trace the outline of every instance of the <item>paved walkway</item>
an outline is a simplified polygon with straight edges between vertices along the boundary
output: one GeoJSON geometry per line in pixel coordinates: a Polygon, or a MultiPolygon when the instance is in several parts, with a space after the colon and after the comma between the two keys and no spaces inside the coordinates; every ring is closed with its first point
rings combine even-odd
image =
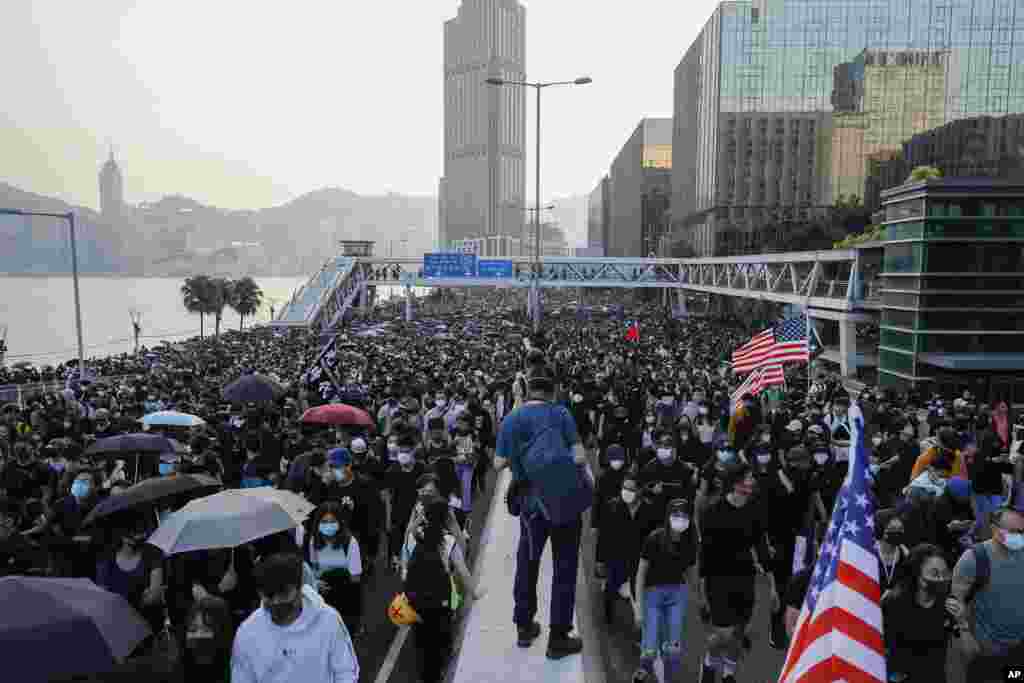
{"type": "MultiPolygon", "coordinates": [[[[505,492],[511,479],[511,473],[506,469],[497,479],[487,526],[476,565],[476,573],[487,592],[479,602],[475,603],[466,618],[465,630],[452,679],[452,683],[492,683],[520,681],[534,683],[576,683],[593,682],[594,676],[585,676],[585,669],[592,669],[585,661],[587,641],[585,637],[585,655],[574,655],[555,662],[545,657],[549,623],[552,568],[550,542],[545,548],[541,563],[538,585],[538,611],[535,619],[544,627],[541,635],[528,650],[516,646],[516,629],[512,622],[513,604],[512,592],[520,530],[518,518],[510,516],[505,505],[505,492]]],[[[578,600],[585,597],[586,592],[582,587],[578,589],[578,600]]],[[[586,607],[577,603],[577,614],[586,607]]],[[[580,619],[577,615],[577,630],[583,631],[579,626],[580,619]]]]}

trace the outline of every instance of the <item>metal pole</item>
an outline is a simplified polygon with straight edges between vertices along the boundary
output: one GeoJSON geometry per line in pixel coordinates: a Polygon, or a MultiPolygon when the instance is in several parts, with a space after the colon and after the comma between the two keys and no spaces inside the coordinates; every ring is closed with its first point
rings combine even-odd
{"type": "Polygon", "coordinates": [[[69,226],[73,273],[73,278],[76,324],[79,367],[79,379],[84,379],[84,348],[82,330],[80,297],[75,230],[74,214],[70,212],[66,216],[69,222],[69,226]]]}
{"type": "Polygon", "coordinates": [[[534,251],[533,309],[534,319],[533,323],[534,334],[539,333],[540,323],[540,315],[538,281],[540,274],[540,157],[541,105],[541,84],[536,84],[536,116],[535,187],[535,199],[534,236],[535,240],[534,251]]]}

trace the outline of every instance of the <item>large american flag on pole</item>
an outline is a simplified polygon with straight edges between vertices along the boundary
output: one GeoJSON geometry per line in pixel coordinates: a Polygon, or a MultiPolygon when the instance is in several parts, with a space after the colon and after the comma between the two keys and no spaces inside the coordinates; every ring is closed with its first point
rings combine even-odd
{"type": "Polygon", "coordinates": [[[796,361],[808,362],[810,356],[806,315],[801,315],[783,320],[753,337],[745,344],[732,354],[733,371],[738,374],[750,372],[764,365],[796,361]]]}
{"type": "Polygon", "coordinates": [[[864,419],[856,403],[850,410],[854,447],[847,476],[833,510],[832,517],[789,648],[778,683],[886,683],[887,679],[879,580],[879,568],[873,531],[875,506],[867,480],[868,463],[863,431],[864,419]]]}
{"type": "Polygon", "coordinates": [[[775,364],[760,367],[750,373],[731,396],[734,409],[739,407],[745,394],[756,396],[767,387],[777,385],[785,385],[785,379],[782,364],[775,364]]]}

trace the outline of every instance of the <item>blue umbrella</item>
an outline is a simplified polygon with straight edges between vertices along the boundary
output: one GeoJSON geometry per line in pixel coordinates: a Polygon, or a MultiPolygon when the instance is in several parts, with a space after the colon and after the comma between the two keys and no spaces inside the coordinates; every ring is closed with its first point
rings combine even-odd
{"type": "Polygon", "coordinates": [[[225,400],[233,403],[270,402],[280,398],[284,393],[283,387],[272,379],[258,374],[251,374],[243,376],[223,389],[222,395],[225,400]]]}
{"type": "Polygon", "coordinates": [[[45,683],[52,679],[106,672],[116,666],[115,658],[126,658],[152,631],[133,607],[121,596],[102,589],[88,579],[44,578],[16,576],[0,579],[0,657],[4,668],[18,683],[45,683]]]}
{"type": "Polygon", "coordinates": [[[144,416],[139,422],[147,426],[160,426],[191,427],[200,426],[206,424],[204,420],[194,415],[173,411],[158,411],[144,416]]]}

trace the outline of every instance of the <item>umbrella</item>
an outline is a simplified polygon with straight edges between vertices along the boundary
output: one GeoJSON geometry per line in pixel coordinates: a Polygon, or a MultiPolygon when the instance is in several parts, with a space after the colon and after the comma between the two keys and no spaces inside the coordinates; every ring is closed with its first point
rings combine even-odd
{"type": "Polygon", "coordinates": [[[271,402],[281,397],[286,392],[280,384],[265,376],[257,374],[251,374],[243,376],[223,389],[222,395],[225,400],[234,403],[263,402],[271,402]]]}
{"type": "Polygon", "coordinates": [[[86,455],[99,455],[107,457],[129,453],[154,453],[175,452],[174,444],[167,438],[159,435],[140,433],[132,433],[99,439],[86,450],[86,455]]]}
{"type": "Polygon", "coordinates": [[[172,411],[158,411],[144,416],[139,422],[147,426],[163,426],[186,427],[194,427],[206,424],[205,420],[194,415],[172,411]]]}
{"type": "Polygon", "coordinates": [[[373,420],[366,411],[346,404],[332,404],[307,409],[300,420],[307,424],[346,425],[373,426],[373,420]]]}
{"type": "Polygon", "coordinates": [[[167,555],[207,549],[233,548],[276,533],[293,529],[303,523],[315,506],[292,492],[268,488],[232,489],[189,502],[183,508],[171,514],[149,539],[149,543],[161,549],[167,555]]]}
{"type": "Polygon", "coordinates": [[[197,474],[192,475],[177,474],[175,475],[148,479],[128,488],[119,495],[109,497],[96,506],[85,520],[85,524],[89,524],[97,520],[117,513],[154,505],[168,499],[191,494],[202,494],[211,493],[222,486],[221,480],[213,477],[197,474]]]}
{"type": "Polygon", "coordinates": [[[0,660],[7,671],[21,683],[44,683],[52,679],[104,672],[114,667],[116,658],[126,658],[151,632],[149,626],[124,598],[101,588],[88,579],[46,578],[15,576],[0,579],[0,602],[4,607],[0,621],[0,660]]]}

